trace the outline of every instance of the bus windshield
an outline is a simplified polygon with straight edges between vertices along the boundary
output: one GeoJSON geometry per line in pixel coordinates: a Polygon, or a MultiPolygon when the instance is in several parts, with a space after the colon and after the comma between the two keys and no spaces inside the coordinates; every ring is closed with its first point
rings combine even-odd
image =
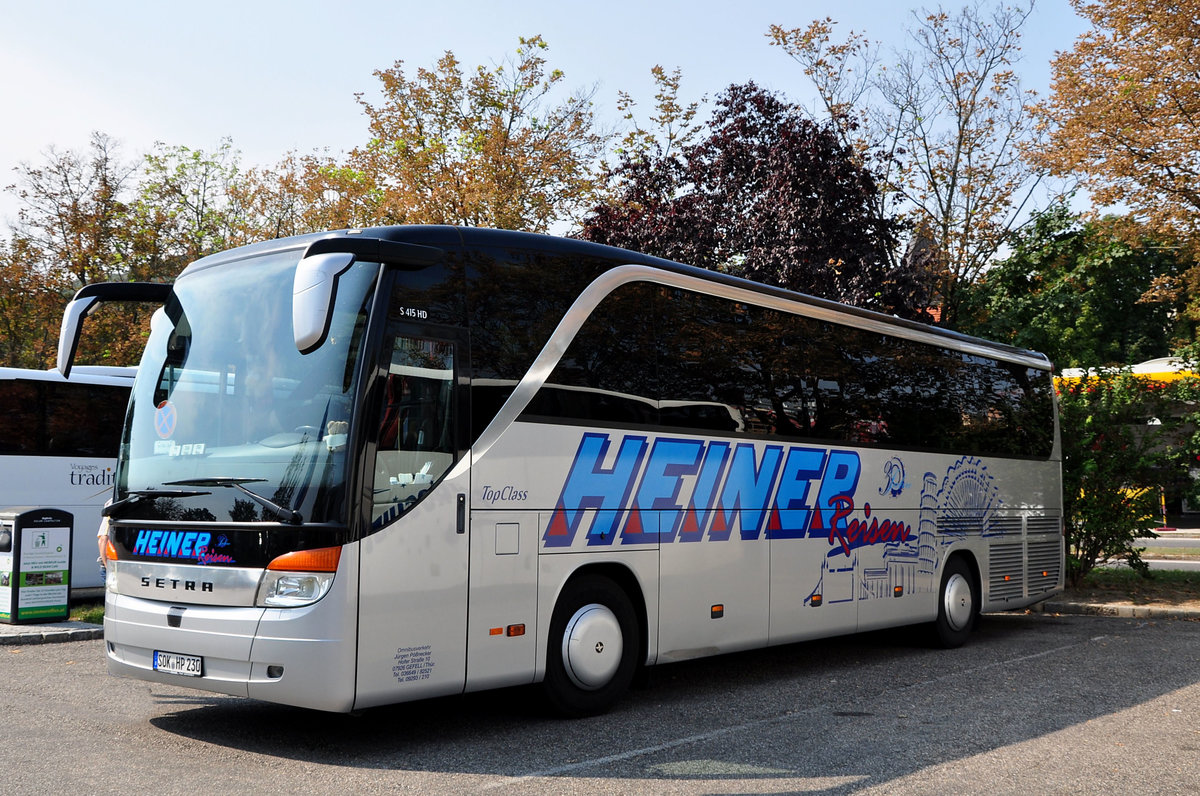
{"type": "Polygon", "coordinates": [[[302,356],[294,343],[291,308],[293,275],[300,253],[292,250],[205,269],[177,281],[171,298],[155,318],[129,406],[117,475],[117,500],[126,501],[119,514],[125,518],[220,522],[345,522],[346,449],[362,339],[379,265],[359,262],[341,276],[328,338],[318,350],[302,356]]]}

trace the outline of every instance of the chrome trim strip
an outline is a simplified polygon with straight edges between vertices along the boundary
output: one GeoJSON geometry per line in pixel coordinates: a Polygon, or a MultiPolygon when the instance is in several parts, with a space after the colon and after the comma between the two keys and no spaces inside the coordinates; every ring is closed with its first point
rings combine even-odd
{"type": "Polygon", "coordinates": [[[111,587],[114,578],[118,594],[157,601],[199,605],[226,606],[254,606],[263,569],[219,567],[136,561],[109,561],[109,582],[111,587]]]}

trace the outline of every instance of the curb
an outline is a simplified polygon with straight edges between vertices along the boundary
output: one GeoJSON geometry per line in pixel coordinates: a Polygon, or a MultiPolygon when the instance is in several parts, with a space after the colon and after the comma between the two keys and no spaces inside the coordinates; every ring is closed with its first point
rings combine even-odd
{"type": "Polygon", "coordinates": [[[1149,619],[1200,620],[1200,610],[1185,608],[1174,608],[1157,605],[1137,605],[1098,603],[1082,603],[1058,601],[1052,600],[1032,606],[1032,610],[1043,613],[1149,619]]]}
{"type": "Polygon", "coordinates": [[[92,640],[103,638],[103,626],[79,621],[66,621],[61,623],[42,625],[0,625],[0,646],[29,645],[92,640]]]}

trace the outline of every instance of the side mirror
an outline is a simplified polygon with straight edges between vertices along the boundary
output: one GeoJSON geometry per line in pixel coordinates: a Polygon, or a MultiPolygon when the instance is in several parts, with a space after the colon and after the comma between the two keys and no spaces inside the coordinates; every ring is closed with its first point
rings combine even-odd
{"type": "Polygon", "coordinates": [[[381,239],[339,235],[315,240],[297,265],[293,286],[293,328],[295,345],[301,354],[311,353],[322,345],[328,334],[332,318],[332,310],[336,301],[338,280],[356,260],[411,270],[419,270],[441,261],[445,253],[439,248],[381,239]]]}
{"type": "Polygon", "coordinates": [[[300,260],[294,276],[292,313],[294,343],[301,354],[306,354],[318,348],[324,342],[329,331],[339,278],[355,260],[354,254],[346,252],[330,252],[310,255],[300,260]]]}
{"type": "Polygon", "coordinates": [[[94,310],[100,303],[100,298],[93,296],[80,299],[78,295],[67,305],[62,319],[58,344],[56,368],[65,379],[69,377],[73,364],[74,357],[77,351],[84,318],[94,310]]]}
{"type": "Polygon", "coordinates": [[[116,301],[164,304],[171,293],[172,285],[163,283],[148,283],[129,282],[125,283],[93,283],[80,289],[65,309],[60,330],[56,368],[64,378],[69,378],[82,330],[83,320],[97,308],[100,303],[116,301]]]}

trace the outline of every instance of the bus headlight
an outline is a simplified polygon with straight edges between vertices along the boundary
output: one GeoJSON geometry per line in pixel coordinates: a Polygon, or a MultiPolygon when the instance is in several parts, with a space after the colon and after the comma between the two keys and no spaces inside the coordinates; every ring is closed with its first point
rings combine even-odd
{"type": "Polygon", "coordinates": [[[321,599],[329,590],[334,579],[334,573],[309,573],[268,571],[260,586],[256,602],[259,607],[295,607],[309,605],[321,599]]]}
{"type": "Polygon", "coordinates": [[[259,588],[255,603],[260,607],[297,607],[312,604],[324,597],[332,585],[340,559],[341,546],[292,552],[278,557],[269,563],[259,588]]]}

